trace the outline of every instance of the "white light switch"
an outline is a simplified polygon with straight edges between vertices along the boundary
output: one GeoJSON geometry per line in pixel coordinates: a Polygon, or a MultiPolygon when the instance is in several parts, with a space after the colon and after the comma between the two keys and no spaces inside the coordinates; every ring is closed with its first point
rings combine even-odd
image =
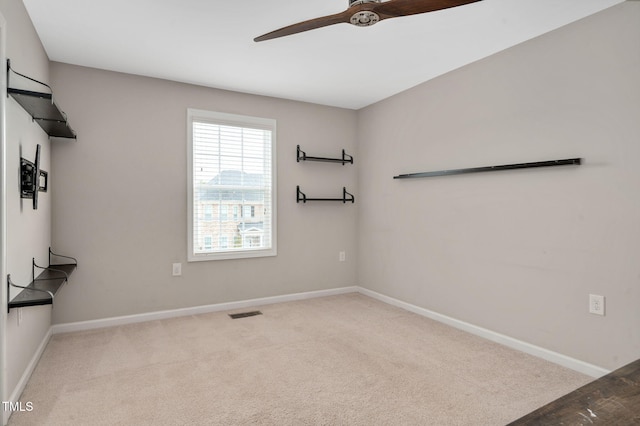
{"type": "Polygon", "coordinates": [[[605,314],[605,300],[604,296],[591,294],[589,296],[589,313],[604,316],[605,314]]]}
{"type": "Polygon", "coordinates": [[[182,275],[181,268],[181,263],[173,263],[173,269],[172,267],[173,275],[174,276],[180,276],[182,275]]]}

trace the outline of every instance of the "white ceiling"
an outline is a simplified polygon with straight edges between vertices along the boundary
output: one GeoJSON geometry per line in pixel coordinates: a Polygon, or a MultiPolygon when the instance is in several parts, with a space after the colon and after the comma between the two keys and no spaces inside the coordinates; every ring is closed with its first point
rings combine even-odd
{"type": "Polygon", "coordinates": [[[426,14],[385,20],[371,27],[362,28],[341,24],[255,44],[253,38],[269,31],[301,21],[340,12],[347,8],[347,0],[23,0],[50,59],[56,61],[237,91],[355,109],[359,109],[447,72],[622,2],[624,0],[485,0],[464,6],[426,14]]]}

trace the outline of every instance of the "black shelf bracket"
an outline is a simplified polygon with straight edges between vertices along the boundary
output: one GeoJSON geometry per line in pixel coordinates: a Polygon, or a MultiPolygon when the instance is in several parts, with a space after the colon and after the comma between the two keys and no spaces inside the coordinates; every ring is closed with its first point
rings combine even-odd
{"type": "Polygon", "coordinates": [[[62,269],[58,269],[50,266],[46,267],[37,265],[34,258],[32,258],[32,277],[33,281],[39,280],[43,281],[50,280],[56,280],[63,279],[63,282],[68,282],[69,276],[67,272],[62,269]],[[37,279],[35,276],[35,272],[36,268],[45,271],[53,272],[53,273],[57,272],[61,274],[57,276],[50,276],[48,275],[42,278],[39,275],[37,279]]]}
{"type": "Polygon", "coordinates": [[[552,160],[546,161],[523,163],[471,168],[457,169],[427,172],[403,174],[392,177],[395,179],[419,178],[441,176],[495,171],[545,167],[569,165],[580,165],[582,160],[581,158],[572,158],[570,159],[552,160]]]}
{"type": "Polygon", "coordinates": [[[7,311],[9,312],[11,308],[17,308],[30,306],[53,305],[54,297],[57,292],[65,282],[68,282],[69,276],[77,267],[77,260],[73,257],[56,254],[49,247],[49,267],[38,266],[32,257],[32,281],[29,285],[25,286],[18,285],[12,282],[10,273],[7,276],[7,289],[8,295],[12,286],[24,290],[8,302],[7,311]],[[71,260],[74,263],[54,264],[50,263],[52,256],[71,260]],[[37,277],[35,274],[36,268],[43,270],[37,277]]]}
{"type": "Polygon", "coordinates": [[[347,163],[353,164],[353,156],[347,154],[343,148],[342,152],[342,158],[333,158],[321,157],[307,156],[305,152],[301,150],[300,145],[297,145],[297,162],[304,161],[330,162],[333,163],[341,163],[343,166],[347,163]]]}
{"type": "Polygon", "coordinates": [[[305,203],[308,201],[340,201],[344,203],[350,202],[353,203],[356,201],[354,195],[347,192],[346,187],[343,187],[343,194],[342,198],[309,198],[300,190],[300,186],[298,184],[297,189],[297,203],[301,202],[305,203]]]}
{"type": "Polygon", "coordinates": [[[49,246],[49,265],[52,266],[57,266],[53,264],[52,265],[51,258],[52,256],[60,258],[68,259],[74,261],[71,264],[77,267],[78,263],[77,259],[73,257],[59,254],[53,252],[49,246]]]}
{"type": "Polygon", "coordinates": [[[53,99],[53,94],[13,88],[9,87],[9,81],[10,73],[12,72],[19,76],[44,86],[51,92],[51,87],[45,83],[39,81],[25,75],[17,72],[11,68],[10,59],[7,59],[7,95],[13,97],[29,114],[36,123],[51,137],[71,138],[76,139],[76,132],[70,127],[65,113],[58,108],[53,99]]]}

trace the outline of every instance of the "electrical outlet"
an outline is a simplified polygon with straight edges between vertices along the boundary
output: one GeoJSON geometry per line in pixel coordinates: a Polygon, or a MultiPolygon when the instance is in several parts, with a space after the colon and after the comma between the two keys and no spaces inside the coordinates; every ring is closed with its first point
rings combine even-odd
{"type": "Polygon", "coordinates": [[[340,251],[339,254],[339,261],[341,262],[345,262],[346,260],[346,252],[344,251],[340,251]]]}
{"type": "Polygon", "coordinates": [[[604,296],[591,294],[589,296],[589,313],[604,316],[605,314],[605,300],[604,296]]]}
{"type": "Polygon", "coordinates": [[[174,276],[180,276],[182,275],[181,268],[181,263],[173,263],[172,270],[173,277],[174,276]]]}

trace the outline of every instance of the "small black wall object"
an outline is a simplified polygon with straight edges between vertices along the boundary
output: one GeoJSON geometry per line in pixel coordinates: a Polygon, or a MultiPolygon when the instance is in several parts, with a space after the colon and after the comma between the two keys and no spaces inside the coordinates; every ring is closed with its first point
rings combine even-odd
{"type": "Polygon", "coordinates": [[[35,162],[31,162],[21,157],[20,169],[21,179],[21,198],[29,198],[33,201],[32,205],[34,210],[38,208],[38,192],[47,192],[48,182],[48,173],[44,171],[40,170],[40,160],[41,146],[39,143],[36,148],[35,162]],[[44,184],[40,186],[40,176],[44,177],[44,184]]]}

